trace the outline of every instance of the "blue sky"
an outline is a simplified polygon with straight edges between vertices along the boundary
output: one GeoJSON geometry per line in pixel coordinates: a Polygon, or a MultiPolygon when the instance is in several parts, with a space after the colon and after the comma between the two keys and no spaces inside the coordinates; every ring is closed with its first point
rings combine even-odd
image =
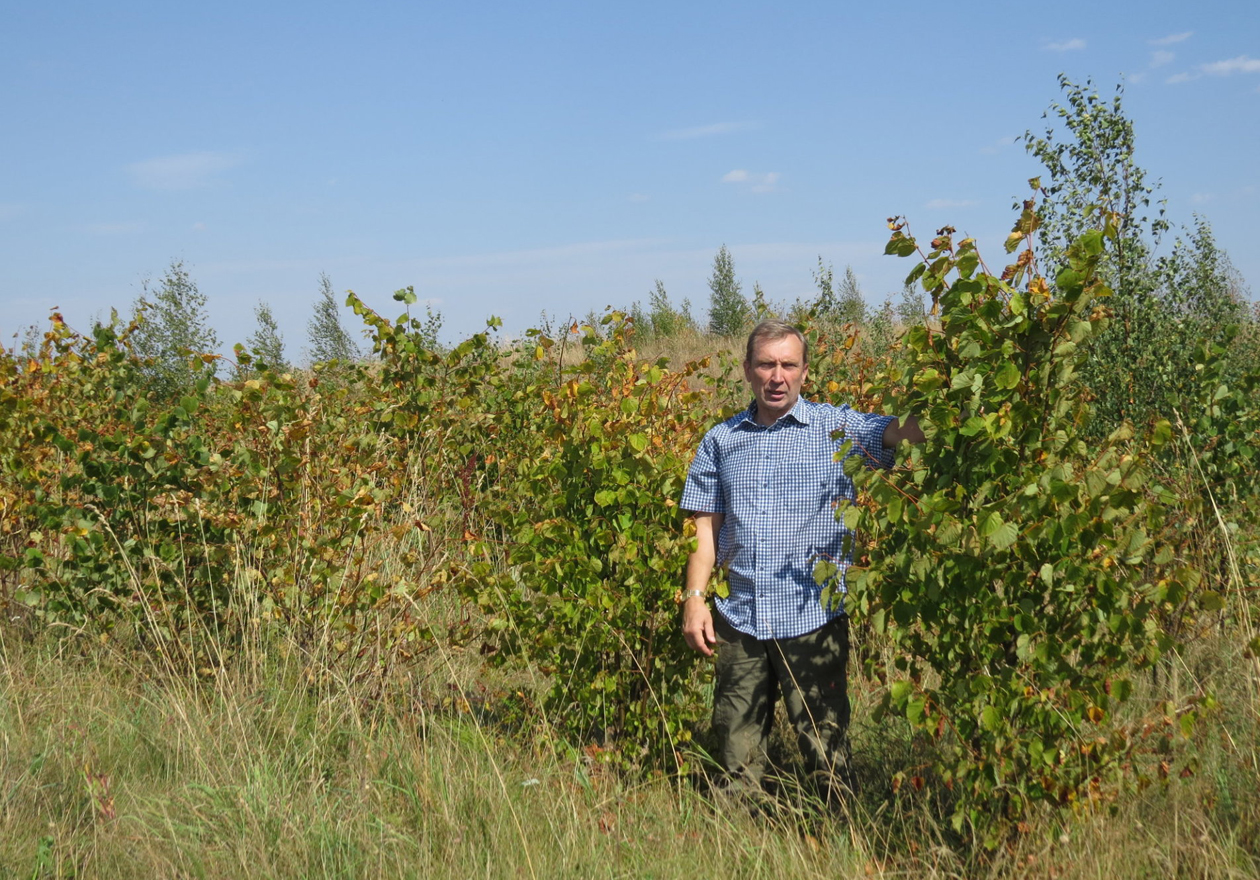
{"type": "Polygon", "coordinates": [[[1139,156],[1178,225],[1203,215],[1250,285],[1259,283],[1260,19],[1253,1],[1017,4],[635,3],[152,3],[6,3],[0,24],[0,341],[59,308],[82,331],[113,305],[126,313],[146,280],[180,258],[208,298],[212,322],[227,347],[251,333],[258,300],[271,304],[292,355],[299,357],[321,273],[393,316],[392,291],[409,284],[444,315],[449,338],[475,331],[494,313],[511,335],[537,323],[542,310],[559,318],[646,299],[656,279],[703,314],[712,257],[726,243],[747,291],[758,281],[773,301],[810,296],[817,259],[855,270],[871,303],[897,291],[909,264],[882,255],[886,216],[904,214],[919,234],[948,223],[977,238],[994,261],[1036,165],[1015,141],[1060,95],[1055,76],[1093,80],[1104,95],[1124,80],[1126,113],[1136,125],[1139,156]]]}

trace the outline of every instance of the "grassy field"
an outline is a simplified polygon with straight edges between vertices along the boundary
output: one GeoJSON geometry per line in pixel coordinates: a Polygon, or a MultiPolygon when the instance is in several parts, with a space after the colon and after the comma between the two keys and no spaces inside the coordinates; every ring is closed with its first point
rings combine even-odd
{"type": "Polygon", "coordinates": [[[1175,675],[1166,676],[1148,695],[1175,698],[1180,681],[1210,675],[1221,705],[1188,740],[1177,737],[1173,747],[1198,755],[1195,775],[1130,793],[1096,815],[1046,814],[1013,844],[991,855],[959,849],[934,800],[905,788],[893,795],[891,774],[923,757],[896,724],[869,722],[871,684],[857,680],[854,743],[863,789],[839,809],[828,810],[792,782],[790,747],[778,749],[788,766],[776,798],[756,806],[709,797],[702,770],[685,779],[621,777],[602,765],[597,756],[551,741],[531,719],[498,716],[483,695],[519,685],[482,666],[474,654],[434,652],[389,680],[343,678],[335,665],[280,637],[259,636],[237,661],[213,676],[145,661],[121,639],[52,641],[11,624],[0,631],[0,876],[29,878],[426,877],[779,877],[1252,877],[1260,870],[1260,797],[1256,793],[1260,744],[1247,665],[1226,633],[1205,636],[1175,675]]]}
{"type": "MultiPolygon", "coordinates": [[[[328,404],[289,390],[290,412],[233,410],[209,392],[204,408],[255,447],[208,440],[269,463],[276,447],[304,477],[294,484],[285,541],[233,494],[250,472],[218,474],[223,460],[182,470],[171,486],[196,476],[225,525],[216,547],[183,524],[217,522],[192,499],[163,490],[135,500],[134,534],[147,538],[166,526],[169,545],[233,575],[229,627],[193,626],[176,614],[200,587],[151,548],[138,571],[124,554],[112,560],[113,617],[39,616],[19,598],[24,572],[7,570],[0,591],[0,878],[477,877],[547,878],[848,877],[1242,878],[1260,875],[1260,701],[1249,590],[1258,568],[1255,546],[1206,513],[1202,522],[1177,521],[1184,559],[1217,577],[1220,606],[1188,617],[1181,650],[1140,675],[1119,723],[1136,726],[1146,783],[1076,810],[1036,806],[1014,834],[994,851],[973,845],[950,824],[949,792],[931,778],[934,744],[912,734],[905,720],[874,721],[879,686],[852,663],[853,746],[860,789],[837,807],[824,805],[797,779],[798,761],[781,718],[773,748],[779,772],[773,796],[752,804],[711,793],[707,724],[695,726],[685,773],[618,772],[599,748],[562,739],[538,707],[549,677],[540,664],[495,665],[482,653],[478,634],[487,614],[445,579],[477,536],[493,531],[473,502],[496,490],[452,480],[442,435],[386,446],[366,423],[379,393],[371,373],[350,397],[328,380],[328,404]],[[1183,730],[1177,722],[1192,705],[1198,719],[1183,730]],[[344,399],[363,407],[347,418],[344,399]]],[[[38,539],[13,511],[66,490],[69,454],[34,437],[12,457],[15,470],[30,466],[50,490],[20,495],[0,512],[14,558],[38,539]]],[[[88,419],[58,382],[94,382],[106,369],[69,360],[50,369],[13,427],[65,402],[67,437],[88,419]]],[[[713,378],[712,410],[741,399],[738,370],[717,355],[692,384],[713,378]]],[[[720,348],[711,340],[686,338],[645,342],[639,356],[684,360],[720,348]]],[[[112,487],[135,488],[130,423],[144,421],[128,411],[114,417],[124,438],[112,487]]],[[[76,520],[44,540],[52,553],[92,530],[76,520]]],[[[84,572],[122,543],[111,530],[97,557],[89,547],[76,557],[84,572]]],[[[203,450],[173,434],[166,448],[193,460],[203,450]]],[[[855,654],[889,650],[857,628],[855,654]]],[[[512,500],[537,490],[524,481],[503,490],[512,500]]],[[[70,595],[87,606],[103,587],[70,595]]],[[[667,583],[652,608],[668,614],[667,583]]],[[[272,472],[259,467],[260,494],[272,472]]]]}

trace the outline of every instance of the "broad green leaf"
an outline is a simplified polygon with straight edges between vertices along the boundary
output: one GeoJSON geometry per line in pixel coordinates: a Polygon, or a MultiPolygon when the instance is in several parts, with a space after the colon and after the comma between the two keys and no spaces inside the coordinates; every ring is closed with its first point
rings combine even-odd
{"type": "Polygon", "coordinates": [[[844,510],[842,517],[843,527],[850,531],[856,531],[859,527],[861,521],[862,509],[856,505],[849,505],[844,510]]]}
{"type": "Polygon", "coordinates": [[[883,609],[879,609],[872,614],[870,618],[872,627],[876,633],[883,635],[887,633],[887,626],[886,613],[883,609]]]}
{"type": "Polygon", "coordinates": [[[1014,523],[1007,522],[1002,524],[988,536],[990,542],[996,549],[1001,550],[1005,549],[1015,542],[1019,535],[1019,530],[1014,523]]]}
{"type": "Polygon", "coordinates": [[[1020,373],[1019,369],[1013,361],[1007,361],[998,368],[995,377],[995,381],[998,387],[1007,390],[1013,389],[1019,382],[1020,378],[1020,373]]]}
{"type": "Polygon", "coordinates": [[[1225,603],[1224,599],[1220,593],[1209,590],[1200,593],[1200,603],[1204,610],[1211,612],[1220,611],[1225,607],[1225,603]]]}
{"type": "Polygon", "coordinates": [[[1100,230],[1091,230],[1081,235],[1078,241],[1085,253],[1090,256],[1096,256],[1102,253],[1103,249],[1103,236],[1100,230]]]}
{"type": "Polygon", "coordinates": [[[981,716],[981,724],[983,728],[991,732],[995,732],[1000,728],[1002,719],[998,710],[994,706],[990,705],[983,708],[981,716]]]}
{"type": "Polygon", "coordinates": [[[995,511],[989,511],[983,515],[978,524],[978,531],[981,537],[989,537],[1004,524],[999,514],[995,511]]]}
{"type": "Polygon", "coordinates": [[[813,578],[816,584],[821,585],[825,584],[833,580],[837,575],[839,571],[838,567],[833,561],[825,559],[820,559],[815,562],[813,569],[813,578]]]}
{"type": "Polygon", "coordinates": [[[974,251],[969,251],[960,255],[957,260],[957,270],[960,276],[964,278],[969,278],[975,271],[979,264],[979,255],[974,251]]]}
{"type": "Polygon", "coordinates": [[[901,521],[903,509],[903,499],[899,496],[891,499],[888,503],[886,511],[889,521],[893,523],[898,523],[901,521]]]}
{"type": "Polygon", "coordinates": [[[915,375],[914,382],[915,387],[925,392],[934,390],[940,387],[944,380],[937,369],[933,368],[928,368],[915,375]]]}
{"type": "Polygon", "coordinates": [[[906,257],[913,255],[916,250],[916,243],[914,239],[905,235],[899,231],[894,232],[885,248],[885,254],[906,257]]]}
{"type": "Polygon", "coordinates": [[[936,535],[936,542],[941,545],[949,547],[955,546],[961,537],[962,530],[960,522],[951,518],[944,521],[938,528],[936,535]]]}

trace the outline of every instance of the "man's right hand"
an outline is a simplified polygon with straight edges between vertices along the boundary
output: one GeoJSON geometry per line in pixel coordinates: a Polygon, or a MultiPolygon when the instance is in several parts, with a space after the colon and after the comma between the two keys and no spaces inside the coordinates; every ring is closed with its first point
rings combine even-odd
{"type": "MultiPolygon", "coordinates": [[[[702,512],[694,514],[696,529],[696,548],[689,556],[686,574],[685,586],[687,590],[702,593],[706,591],[714,567],[719,534],[724,520],[724,514],[702,512]]],[[[683,606],[683,633],[688,646],[706,656],[713,656],[712,646],[716,643],[712,614],[705,598],[700,595],[693,595],[685,599],[683,606]]]]}
{"type": "Polygon", "coordinates": [[[716,644],[712,615],[706,599],[697,596],[686,599],[683,605],[683,633],[688,646],[706,656],[713,656],[712,646],[716,644]]]}

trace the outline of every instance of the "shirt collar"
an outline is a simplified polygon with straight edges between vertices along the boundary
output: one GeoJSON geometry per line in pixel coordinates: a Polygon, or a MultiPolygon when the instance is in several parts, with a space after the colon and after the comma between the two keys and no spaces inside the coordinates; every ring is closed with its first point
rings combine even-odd
{"type": "MultiPolygon", "coordinates": [[[[776,421],[776,425],[786,420],[791,419],[802,425],[810,425],[810,410],[811,404],[803,397],[799,397],[796,403],[790,411],[776,421]]],[[[761,426],[756,422],[757,406],[755,398],[742,415],[743,421],[754,427],[764,427],[768,428],[773,426],[761,426]]]]}

